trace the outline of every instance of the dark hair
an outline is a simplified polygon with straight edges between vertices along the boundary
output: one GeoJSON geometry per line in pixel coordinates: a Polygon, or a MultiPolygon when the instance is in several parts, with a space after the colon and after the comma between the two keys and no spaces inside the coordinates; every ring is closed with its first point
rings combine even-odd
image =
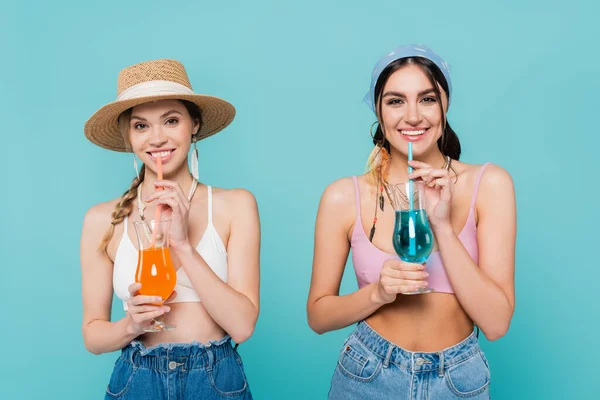
{"type": "MultiPolygon", "coordinates": [[[[389,64],[381,73],[375,85],[374,98],[374,103],[377,108],[377,114],[381,117],[383,89],[390,76],[399,69],[407,65],[412,64],[419,66],[426,75],[432,85],[437,96],[440,101],[438,102],[445,127],[444,131],[437,143],[439,149],[444,156],[448,156],[455,160],[459,160],[461,152],[461,146],[457,135],[446,120],[441,101],[441,94],[436,82],[438,82],[450,100],[448,95],[449,91],[448,84],[442,72],[431,60],[421,57],[408,57],[396,60],[389,64]]],[[[390,152],[390,143],[386,141],[380,125],[379,124],[373,138],[374,144],[383,144],[387,151],[390,152]]]]}

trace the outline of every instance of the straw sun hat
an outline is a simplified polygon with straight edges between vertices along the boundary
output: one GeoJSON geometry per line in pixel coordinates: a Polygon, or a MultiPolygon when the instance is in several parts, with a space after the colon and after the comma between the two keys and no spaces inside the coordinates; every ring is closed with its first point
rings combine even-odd
{"type": "Polygon", "coordinates": [[[134,106],[153,101],[168,99],[175,99],[186,100],[196,104],[200,109],[202,117],[202,122],[199,132],[194,135],[194,140],[200,140],[215,134],[230,124],[235,115],[235,108],[229,103],[216,97],[194,93],[183,65],[175,60],[162,59],[140,63],[126,68],[119,73],[117,86],[117,100],[104,106],[94,113],[86,123],[84,128],[85,136],[93,143],[104,148],[115,151],[124,152],[130,151],[127,147],[119,129],[118,118],[121,113],[134,106]]]}

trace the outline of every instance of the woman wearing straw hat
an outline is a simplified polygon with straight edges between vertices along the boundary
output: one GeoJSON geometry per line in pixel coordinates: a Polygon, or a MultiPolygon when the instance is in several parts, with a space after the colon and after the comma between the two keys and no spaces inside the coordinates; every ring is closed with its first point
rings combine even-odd
{"type": "Polygon", "coordinates": [[[108,150],[133,153],[137,174],[128,190],[120,198],[93,206],[85,215],[81,243],[83,302],[83,335],[86,348],[94,354],[123,350],[114,367],[105,398],[141,399],[162,398],[252,398],[240,357],[230,341],[241,343],[252,335],[259,312],[259,253],[260,229],[256,201],[250,192],[240,189],[228,190],[213,188],[198,182],[196,142],[219,132],[234,119],[234,106],[218,98],[193,93],[183,65],[174,60],[157,60],[137,64],[122,70],[118,77],[118,100],[101,108],[85,123],[85,135],[92,142],[108,150]],[[170,249],[177,280],[173,294],[160,306],[161,298],[139,294],[142,285],[134,283],[138,256],[134,223],[153,219],[156,212],[163,219],[170,219],[170,249]],[[126,313],[124,318],[111,322],[111,306],[113,291],[122,301],[126,313]],[[175,329],[145,334],[159,316],[166,326],[175,325],[175,329]],[[190,171],[188,167],[188,154],[193,143],[190,171]],[[138,171],[136,157],[144,163],[138,171]]]}
{"type": "MultiPolygon", "coordinates": [[[[511,177],[504,169],[491,164],[475,165],[459,162],[461,147],[457,136],[445,119],[452,89],[448,64],[424,45],[400,46],[382,58],[374,67],[370,90],[364,100],[377,116],[377,130],[372,136],[375,144],[366,175],[338,180],[327,188],[322,197],[317,218],[312,281],[307,307],[309,324],[318,334],[358,324],[343,344],[331,384],[329,399],[427,399],[489,398],[490,372],[487,361],[477,342],[474,325],[478,326],[489,340],[495,340],[507,333],[515,304],[514,277],[516,222],[515,194],[511,177]],[[412,190],[405,190],[404,198],[393,196],[393,189],[410,180],[407,187],[419,185],[435,241],[433,251],[423,264],[400,261],[392,241],[396,210],[401,201],[413,205],[412,190]],[[340,283],[350,248],[359,289],[350,295],[339,296],[340,283]]],[[[431,250],[432,240],[421,244],[431,250]]]]}

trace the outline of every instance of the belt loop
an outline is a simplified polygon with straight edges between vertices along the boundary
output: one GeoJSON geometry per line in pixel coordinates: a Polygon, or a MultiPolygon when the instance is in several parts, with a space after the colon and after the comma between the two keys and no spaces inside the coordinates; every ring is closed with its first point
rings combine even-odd
{"type": "Polygon", "coordinates": [[[212,345],[211,347],[206,347],[205,349],[208,359],[208,365],[207,369],[211,371],[214,363],[214,354],[212,349],[212,345]]]}
{"type": "Polygon", "coordinates": [[[439,354],[439,362],[438,371],[438,375],[440,378],[443,377],[444,373],[444,353],[445,352],[441,351],[437,354],[439,354]]]}
{"type": "Polygon", "coordinates": [[[392,344],[390,344],[387,350],[387,353],[385,357],[383,362],[383,366],[384,368],[388,368],[390,359],[395,346],[392,344]]]}
{"type": "Polygon", "coordinates": [[[131,364],[135,367],[136,365],[134,359],[135,361],[135,354],[140,350],[135,346],[131,346],[129,357],[129,360],[131,364]]]}

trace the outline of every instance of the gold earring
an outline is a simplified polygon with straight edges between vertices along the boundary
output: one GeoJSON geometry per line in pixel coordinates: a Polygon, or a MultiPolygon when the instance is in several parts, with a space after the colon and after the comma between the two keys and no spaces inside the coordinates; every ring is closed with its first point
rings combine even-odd
{"type": "Polygon", "coordinates": [[[379,124],[379,121],[375,121],[371,126],[370,130],[370,134],[373,140],[375,140],[374,136],[373,129],[375,125],[375,124],[379,124]]]}

